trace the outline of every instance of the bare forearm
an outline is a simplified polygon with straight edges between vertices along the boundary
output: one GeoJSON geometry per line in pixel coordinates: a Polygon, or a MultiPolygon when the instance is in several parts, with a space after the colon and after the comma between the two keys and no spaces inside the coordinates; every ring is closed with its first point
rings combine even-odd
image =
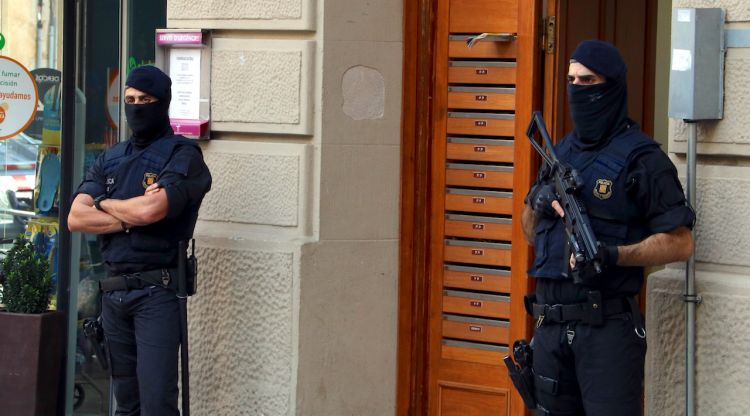
{"type": "Polygon", "coordinates": [[[87,195],[79,195],[72,204],[70,213],[68,217],[68,227],[70,231],[94,234],[105,234],[123,231],[123,226],[121,221],[111,215],[96,209],[93,205],[93,199],[87,195]]]}
{"type": "Polygon", "coordinates": [[[620,266],[657,266],[675,262],[688,260],[693,251],[693,240],[690,230],[686,227],[681,227],[666,233],[658,233],[650,236],[638,243],[630,245],[618,247],[618,259],[617,264],[620,266]]]}
{"type": "Polygon", "coordinates": [[[528,205],[524,205],[524,208],[522,214],[522,227],[524,236],[529,244],[533,246],[534,240],[534,234],[535,216],[533,211],[528,205]]]}
{"type": "Polygon", "coordinates": [[[160,189],[155,192],[150,192],[145,195],[123,200],[117,199],[106,199],[101,201],[100,205],[104,211],[120,221],[124,222],[129,225],[141,226],[151,224],[164,218],[167,213],[167,206],[166,193],[160,189]]]}

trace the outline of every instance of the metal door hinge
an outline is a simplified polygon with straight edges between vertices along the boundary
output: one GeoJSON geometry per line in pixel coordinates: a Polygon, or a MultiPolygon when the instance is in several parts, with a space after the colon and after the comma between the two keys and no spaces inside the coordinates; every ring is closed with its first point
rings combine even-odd
{"type": "Polygon", "coordinates": [[[542,42],[542,48],[545,53],[550,54],[554,53],[555,49],[556,37],[556,16],[549,16],[543,19],[542,42]]]}

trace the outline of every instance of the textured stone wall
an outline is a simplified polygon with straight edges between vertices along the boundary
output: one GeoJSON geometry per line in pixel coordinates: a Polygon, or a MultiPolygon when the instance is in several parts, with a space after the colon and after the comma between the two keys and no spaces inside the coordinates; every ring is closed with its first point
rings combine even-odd
{"type": "Polygon", "coordinates": [[[294,341],[294,271],[295,253],[288,251],[272,251],[262,248],[238,247],[213,247],[205,243],[197,251],[201,273],[197,293],[189,302],[189,317],[191,373],[191,411],[197,415],[251,415],[284,416],[293,414],[293,391],[295,383],[295,369],[291,358],[296,348],[294,341]]]}
{"type": "Polygon", "coordinates": [[[222,37],[214,39],[213,44],[211,82],[212,92],[211,111],[213,120],[212,129],[216,131],[307,134],[312,134],[312,70],[314,42],[299,40],[275,40],[235,39],[222,37]]]}
{"type": "MultiPolygon", "coordinates": [[[[747,352],[750,339],[750,331],[743,318],[750,310],[750,213],[745,189],[750,188],[750,138],[748,131],[750,108],[747,91],[750,78],[746,67],[750,61],[750,48],[731,48],[726,53],[724,88],[725,94],[723,120],[698,122],[698,157],[696,201],[696,292],[702,299],[696,310],[696,358],[695,393],[696,413],[704,415],[750,415],[750,401],[745,379],[750,369],[750,356],[747,352]]],[[[685,290],[685,269],[668,268],[650,276],[648,282],[647,324],[649,345],[646,369],[646,413],[652,416],[685,415],[685,303],[681,300],[685,290]]],[[[750,8],[745,1],[731,0],[697,1],[674,0],[672,7],[717,7],[726,9],[727,28],[746,27],[750,16],[750,8]]],[[[669,148],[685,182],[685,157],[688,125],[680,120],[670,120],[669,148]]]]}
{"type": "MultiPolygon", "coordinates": [[[[743,318],[750,313],[750,281],[743,271],[736,273],[715,268],[704,268],[696,273],[696,289],[703,299],[698,308],[696,330],[696,413],[702,415],[742,416],[750,414],[750,397],[747,393],[747,374],[750,369],[750,354],[747,347],[750,343],[750,332],[743,318]]],[[[646,403],[647,414],[662,416],[685,415],[685,306],[681,300],[685,283],[685,270],[676,268],[666,270],[650,278],[648,284],[648,337],[646,403]]]]}
{"type": "Polygon", "coordinates": [[[316,6],[316,0],[173,0],[169,0],[167,8],[168,26],[178,28],[235,29],[245,30],[250,29],[314,29],[314,17],[316,6]]]}

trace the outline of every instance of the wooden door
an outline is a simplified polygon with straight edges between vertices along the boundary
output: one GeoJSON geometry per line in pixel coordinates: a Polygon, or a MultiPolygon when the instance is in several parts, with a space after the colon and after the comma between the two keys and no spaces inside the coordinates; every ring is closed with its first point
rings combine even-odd
{"type": "Polygon", "coordinates": [[[437,4],[434,57],[434,84],[432,110],[431,203],[429,283],[428,364],[427,376],[428,414],[446,416],[523,415],[526,409],[513,389],[502,360],[515,339],[529,338],[529,322],[523,308],[523,297],[530,289],[526,273],[530,256],[529,247],[522,236],[519,219],[524,197],[531,180],[531,153],[524,133],[532,110],[540,106],[541,62],[537,24],[541,16],[541,2],[522,0],[438,0],[437,4]],[[489,35],[469,45],[472,39],[484,32],[489,35]]]}

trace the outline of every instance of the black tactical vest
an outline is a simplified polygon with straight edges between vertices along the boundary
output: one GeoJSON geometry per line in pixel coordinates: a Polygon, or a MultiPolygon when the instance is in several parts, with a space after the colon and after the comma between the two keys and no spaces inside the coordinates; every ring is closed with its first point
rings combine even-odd
{"type": "MultiPolygon", "coordinates": [[[[604,148],[588,151],[575,149],[571,146],[572,140],[566,139],[556,146],[555,150],[560,160],[570,165],[579,172],[584,184],[580,191],[579,197],[587,211],[591,221],[591,225],[598,240],[608,245],[618,245],[631,244],[642,240],[645,236],[644,217],[626,190],[628,186],[626,168],[633,159],[643,152],[658,147],[657,143],[642,133],[637,125],[631,125],[628,129],[616,136],[604,148]]],[[[545,218],[539,220],[535,230],[535,262],[528,274],[532,277],[554,279],[563,279],[570,275],[568,268],[569,259],[565,255],[567,240],[563,222],[560,218],[545,218]]],[[[643,271],[642,267],[626,267],[612,266],[605,271],[607,279],[642,278],[643,271]]]]}

